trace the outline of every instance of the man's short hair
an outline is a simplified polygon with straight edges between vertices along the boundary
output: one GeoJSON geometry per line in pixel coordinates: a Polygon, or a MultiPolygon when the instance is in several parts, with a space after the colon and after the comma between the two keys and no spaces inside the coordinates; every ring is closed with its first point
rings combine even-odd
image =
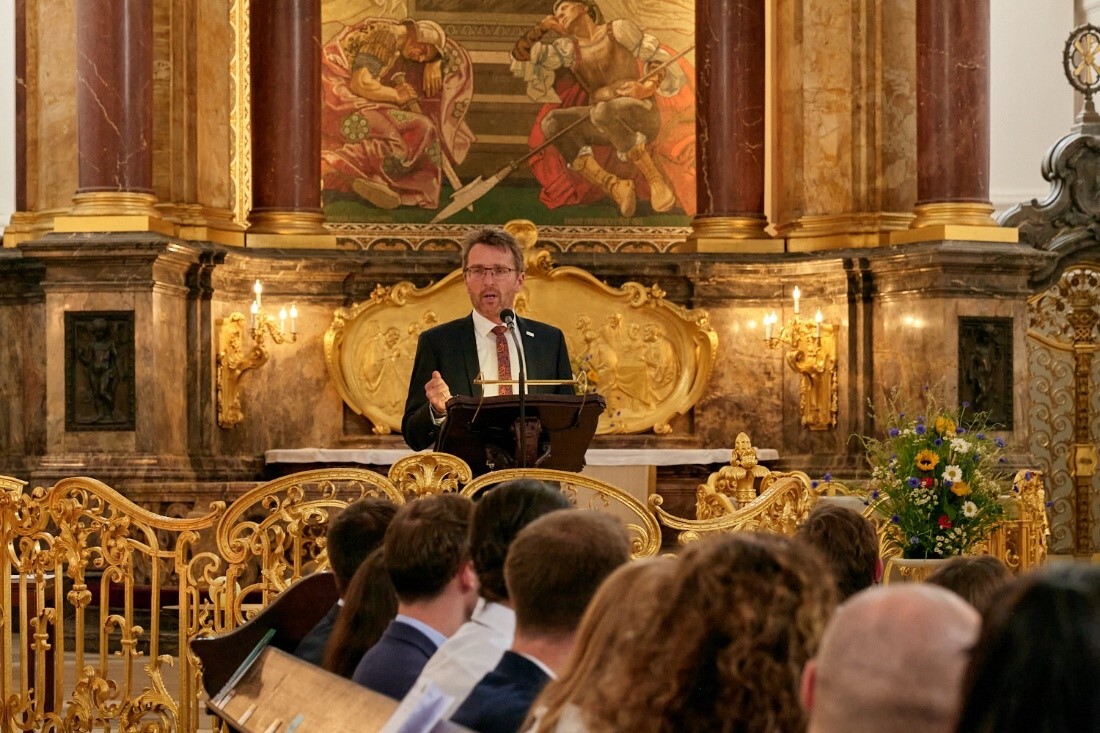
{"type": "Polygon", "coordinates": [[[819,502],[796,532],[796,538],[817,549],[822,555],[833,574],[841,601],[872,585],[876,579],[879,559],[879,541],[873,525],[867,518],[844,506],[829,502],[819,502]]]}
{"type": "Polygon", "coordinates": [[[601,583],[614,569],[630,559],[630,538],[621,520],[597,511],[578,511],[552,512],[537,519],[520,531],[510,548],[505,563],[505,577],[511,601],[516,613],[517,630],[532,636],[555,636],[574,632],[590,600],[601,583]]]}
{"type": "Polygon", "coordinates": [[[406,603],[430,600],[438,596],[469,559],[468,531],[472,505],[469,500],[456,494],[443,494],[410,501],[398,510],[385,535],[384,548],[386,566],[399,601],[406,603]]]}
{"type": "Polygon", "coordinates": [[[1012,574],[1001,560],[991,555],[979,555],[975,556],[959,556],[951,558],[929,575],[925,582],[953,591],[976,608],[979,612],[984,613],[1003,586],[1011,580],[1012,574]]]}
{"type": "Polygon", "coordinates": [[[520,530],[539,517],[552,511],[570,508],[571,504],[557,488],[545,482],[531,479],[518,479],[502,483],[479,495],[474,507],[470,525],[470,553],[480,584],[480,595],[489,601],[498,602],[507,601],[509,597],[504,576],[504,566],[509,547],[520,530]]]}
{"type": "Polygon", "coordinates": [[[382,544],[387,529],[398,508],[389,500],[384,498],[368,497],[349,504],[330,521],[326,536],[326,546],[329,560],[339,592],[343,595],[360,565],[371,552],[382,544]]]}
{"type": "Polygon", "coordinates": [[[515,269],[520,274],[525,273],[525,265],[523,252],[513,235],[502,228],[487,226],[472,230],[463,241],[461,252],[462,269],[466,268],[470,251],[474,246],[479,244],[510,253],[513,259],[515,269]]]}

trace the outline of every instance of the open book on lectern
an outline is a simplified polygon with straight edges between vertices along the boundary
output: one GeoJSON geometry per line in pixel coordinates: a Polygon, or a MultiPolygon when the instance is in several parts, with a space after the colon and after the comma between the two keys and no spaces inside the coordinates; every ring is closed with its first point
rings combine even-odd
{"type": "Polygon", "coordinates": [[[535,394],[524,397],[525,424],[520,421],[521,399],[518,395],[479,397],[454,396],[447,403],[447,416],[440,430],[435,449],[463,458],[475,475],[508,468],[540,468],[579,472],[584,468],[586,452],[597,428],[599,417],[606,408],[606,399],[596,394],[573,395],[535,394]]]}

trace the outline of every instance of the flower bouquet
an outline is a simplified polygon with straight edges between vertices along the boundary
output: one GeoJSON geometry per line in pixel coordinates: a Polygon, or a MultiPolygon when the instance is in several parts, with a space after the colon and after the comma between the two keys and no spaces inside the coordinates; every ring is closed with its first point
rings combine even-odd
{"type": "Polygon", "coordinates": [[[987,436],[989,429],[983,415],[967,412],[965,404],[962,410],[929,409],[926,414],[910,418],[894,409],[885,439],[864,438],[863,442],[871,465],[871,500],[888,520],[885,538],[897,544],[904,558],[943,558],[966,553],[987,537],[1004,510],[999,502],[999,464],[1003,462],[1004,440],[987,436]]]}

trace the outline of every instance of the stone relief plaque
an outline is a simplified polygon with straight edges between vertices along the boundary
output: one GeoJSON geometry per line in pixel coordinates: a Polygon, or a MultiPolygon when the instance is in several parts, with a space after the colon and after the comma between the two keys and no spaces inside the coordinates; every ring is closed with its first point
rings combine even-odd
{"type": "Polygon", "coordinates": [[[65,429],[70,432],[87,431],[135,431],[135,344],[133,311],[65,312],[65,429]]]}
{"type": "Polygon", "coordinates": [[[1005,430],[1011,430],[1013,426],[1013,378],[1012,319],[996,317],[959,317],[958,369],[959,403],[968,402],[975,411],[988,413],[989,422],[1005,430]]]}

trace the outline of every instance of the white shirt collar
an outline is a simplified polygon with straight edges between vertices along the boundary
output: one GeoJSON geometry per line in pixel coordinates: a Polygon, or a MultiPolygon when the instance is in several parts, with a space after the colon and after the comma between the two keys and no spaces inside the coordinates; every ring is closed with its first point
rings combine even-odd
{"type": "Polygon", "coordinates": [[[495,323],[475,310],[472,313],[475,332],[483,336],[492,337],[491,333],[493,328],[500,324],[495,323]]]}
{"type": "Polygon", "coordinates": [[[556,680],[557,676],[555,672],[539,659],[531,655],[518,652],[513,652],[523,657],[537,666],[552,680],[556,680]]]}

